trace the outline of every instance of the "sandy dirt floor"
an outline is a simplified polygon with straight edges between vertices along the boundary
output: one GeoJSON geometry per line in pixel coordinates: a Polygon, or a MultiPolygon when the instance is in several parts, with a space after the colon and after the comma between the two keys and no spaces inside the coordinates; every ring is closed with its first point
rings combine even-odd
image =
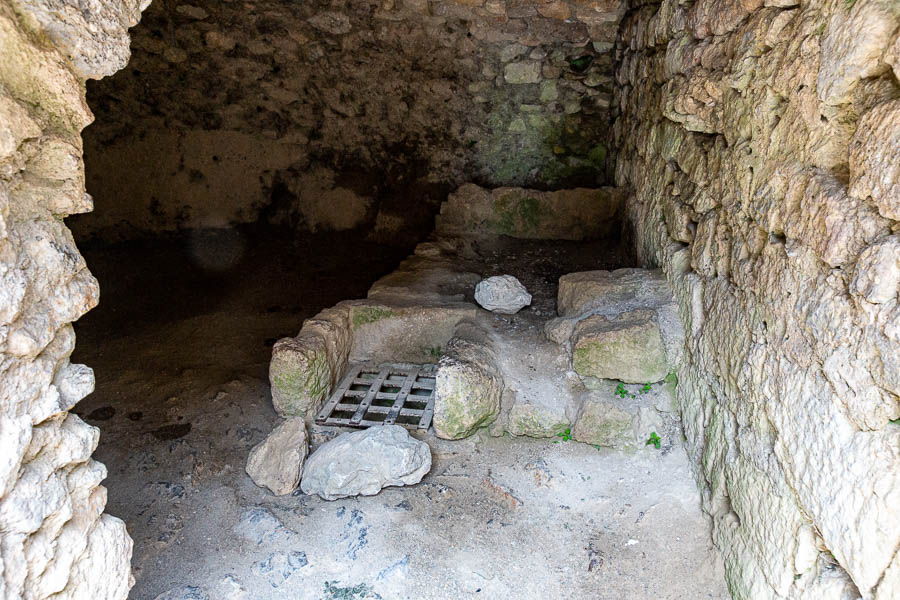
{"type": "MultiPolygon", "coordinates": [[[[78,343],[74,359],[95,368],[98,390],[79,404],[76,412],[102,431],[96,458],[108,465],[109,513],[124,519],[135,542],[133,600],[271,599],[449,599],[473,597],[604,599],[662,599],[727,598],[718,559],[710,549],[708,528],[685,454],[676,440],[658,451],[650,447],[631,454],[570,442],[479,435],[454,443],[423,435],[434,456],[433,469],[418,486],[385,489],[380,495],[328,502],[299,493],[278,498],[255,486],[244,473],[245,456],[279,421],[271,406],[266,375],[271,344],[279,337],[297,334],[303,319],[343,299],[363,297],[374,279],[390,271],[409,251],[354,241],[351,236],[322,236],[293,243],[285,237],[232,230],[105,246],[90,245],[82,249],[101,284],[101,305],[76,324],[78,343]]],[[[533,317],[552,312],[554,282],[567,271],[623,266],[622,254],[610,245],[526,243],[484,257],[498,269],[518,269],[535,296],[533,317]]],[[[318,427],[311,430],[314,446],[338,433],[318,427]]]]}

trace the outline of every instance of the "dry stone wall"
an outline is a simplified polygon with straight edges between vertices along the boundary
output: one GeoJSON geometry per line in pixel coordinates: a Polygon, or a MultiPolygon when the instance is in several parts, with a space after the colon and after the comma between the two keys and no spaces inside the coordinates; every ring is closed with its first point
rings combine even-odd
{"type": "Polygon", "coordinates": [[[94,388],[92,369],[68,361],[76,339],[70,323],[97,304],[99,290],[62,219],[67,215],[91,210],[91,198],[85,194],[80,131],[93,119],[85,100],[85,79],[107,76],[128,62],[128,28],[139,20],[141,6],[138,0],[57,1],[53,0],[5,0],[0,3],[0,599],[125,599],[132,584],[130,565],[132,543],[121,520],[102,513],[106,502],[105,466],[90,459],[100,432],[68,411],[94,388]]]}
{"type": "Polygon", "coordinates": [[[366,229],[382,242],[430,231],[437,208],[448,192],[464,182],[549,188],[600,185],[612,175],[607,160],[608,109],[612,92],[612,49],[620,13],[618,0],[314,0],[301,2],[155,1],[133,33],[134,59],[118,76],[89,85],[89,101],[100,117],[85,133],[88,189],[95,196],[97,211],[73,221],[75,235],[112,239],[181,228],[219,227],[261,219],[310,231],[366,229]]]}
{"type": "Polygon", "coordinates": [[[677,390],[690,452],[698,468],[705,508],[712,518],[714,539],[725,555],[730,588],[735,598],[900,598],[900,426],[890,421],[900,417],[900,227],[898,210],[900,171],[900,4],[893,0],[701,0],[664,2],[632,2],[621,26],[617,50],[615,143],[617,151],[616,181],[633,192],[625,208],[641,260],[648,265],[662,265],[674,286],[688,337],[677,390]]]}

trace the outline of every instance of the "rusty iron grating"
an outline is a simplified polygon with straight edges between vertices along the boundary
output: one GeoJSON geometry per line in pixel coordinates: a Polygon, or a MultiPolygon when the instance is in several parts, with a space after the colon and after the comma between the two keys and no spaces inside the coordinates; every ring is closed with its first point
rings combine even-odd
{"type": "Polygon", "coordinates": [[[357,366],[352,368],[337,387],[316,417],[315,422],[321,425],[360,427],[364,428],[373,426],[395,424],[411,429],[426,430],[431,425],[434,409],[434,402],[436,365],[396,367],[377,367],[357,366]]]}

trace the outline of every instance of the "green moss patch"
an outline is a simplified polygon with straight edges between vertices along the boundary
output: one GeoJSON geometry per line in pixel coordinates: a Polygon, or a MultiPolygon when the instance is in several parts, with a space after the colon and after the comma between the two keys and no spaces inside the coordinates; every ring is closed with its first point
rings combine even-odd
{"type": "Polygon", "coordinates": [[[356,329],[363,325],[375,322],[380,320],[394,317],[393,311],[389,309],[381,307],[362,306],[354,309],[352,319],[353,328],[356,329]]]}

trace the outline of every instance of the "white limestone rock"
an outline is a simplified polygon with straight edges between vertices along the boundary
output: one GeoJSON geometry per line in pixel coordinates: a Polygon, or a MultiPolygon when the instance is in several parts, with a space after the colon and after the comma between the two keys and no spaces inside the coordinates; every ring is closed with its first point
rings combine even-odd
{"type": "Polygon", "coordinates": [[[299,483],[303,465],[308,453],[308,442],[305,422],[302,417],[294,417],[283,422],[270,433],[267,438],[255,446],[250,452],[245,470],[257,486],[269,488],[275,495],[285,495],[291,493],[299,483]]]}
{"type": "Polygon", "coordinates": [[[532,297],[521,283],[514,277],[510,275],[488,277],[477,284],[475,292],[475,300],[485,309],[502,314],[514,314],[531,303],[532,297]]]}
{"type": "Polygon", "coordinates": [[[431,451],[426,443],[410,437],[406,429],[398,425],[384,425],[343,434],[319,447],[307,460],[301,482],[301,490],[306,494],[317,494],[326,501],[360,495],[376,495],[383,487],[412,485],[419,482],[431,468],[431,451]]]}

